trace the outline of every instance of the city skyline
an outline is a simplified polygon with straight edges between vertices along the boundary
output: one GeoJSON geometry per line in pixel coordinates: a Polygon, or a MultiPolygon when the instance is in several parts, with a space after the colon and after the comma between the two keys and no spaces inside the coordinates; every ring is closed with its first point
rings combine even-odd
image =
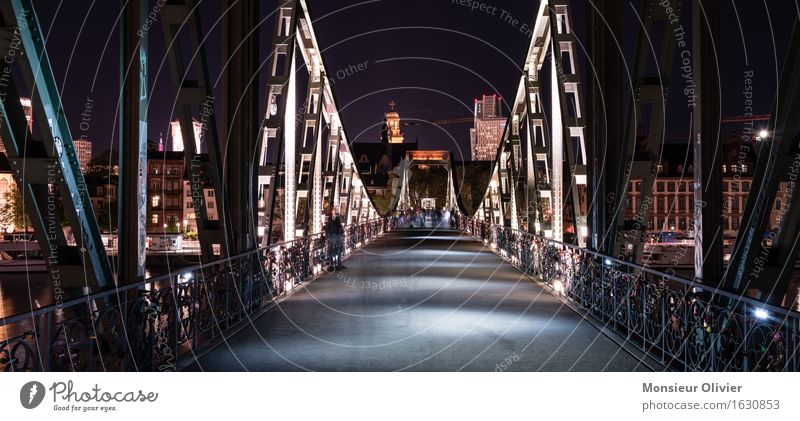
{"type": "MultiPolygon", "coordinates": [[[[373,128],[382,122],[384,105],[393,99],[403,106],[397,109],[408,118],[431,120],[472,116],[473,99],[485,93],[497,93],[504,98],[513,97],[520,69],[518,63],[529,41],[528,34],[520,29],[531,24],[535,2],[499,1],[496,16],[448,2],[413,1],[402,6],[396,2],[359,3],[355,1],[333,2],[310,0],[317,31],[343,107],[344,124],[354,133],[353,142],[377,142],[373,128]],[[402,20],[404,28],[397,30],[404,42],[400,42],[383,29],[399,26],[392,22],[402,20]],[[337,19],[348,19],[351,23],[345,29],[336,25],[337,19]],[[413,13],[419,6],[430,13],[413,13]],[[383,81],[392,80],[388,88],[383,81]]],[[[117,61],[113,54],[102,54],[104,41],[114,41],[113,22],[98,23],[93,18],[80,35],[49,38],[51,59],[61,84],[64,101],[74,136],[82,135],[81,117],[90,101],[94,103],[91,119],[83,127],[99,152],[117,145],[113,113],[116,108],[116,98],[102,93],[116,90],[116,72],[117,61]],[[85,55],[92,60],[69,60],[75,55],[85,55]],[[78,72],[92,76],[80,79],[72,77],[78,72]]],[[[740,115],[744,113],[739,98],[743,89],[742,73],[752,69],[759,79],[752,92],[755,113],[768,114],[774,97],[776,65],[783,57],[773,57],[772,51],[781,51],[790,28],[781,21],[772,22],[775,48],[752,48],[758,44],[772,45],[772,39],[757,29],[769,23],[763,6],[745,3],[735,10],[753,24],[741,26],[723,26],[724,39],[733,46],[732,54],[723,54],[725,94],[731,99],[723,102],[723,115],[740,115]],[[747,45],[747,58],[741,54],[743,40],[747,45]]],[[[148,137],[155,142],[161,133],[168,133],[174,115],[175,99],[164,60],[163,33],[151,30],[151,73],[156,77],[150,87],[152,94],[148,137]]],[[[438,127],[415,127],[405,130],[408,139],[419,139],[424,147],[451,150],[464,159],[470,158],[469,123],[438,127]]],[[[81,3],[57,11],[37,0],[43,25],[61,33],[75,33],[70,23],[103,14],[115,14],[115,2],[81,3]]],[[[688,127],[684,107],[673,105],[668,111],[675,123],[667,127],[667,141],[685,143],[688,127]]],[[[209,61],[212,68],[219,64],[219,47],[214,40],[219,31],[219,26],[209,29],[209,61]]],[[[203,1],[200,6],[206,28],[213,27],[217,8],[203,1]]],[[[792,14],[785,4],[769,3],[770,15],[792,14]]],[[[269,38],[271,6],[264,6],[263,38],[269,38]]],[[[723,22],[736,22],[733,8],[725,7],[723,22]]],[[[681,97],[683,88],[676,83],[670,87],[669,97],[681,97]]],[[[735,129],[743,130],[740,124],[723,126],[723,137],[735,129]]],[[[508,105],[503,103],[503,112],[508,113],[508,105]]],[[[583,24],[575,28],[582,33],[583,24]]],[[[583,15],[578,7],[578,20],[583,15]]]]}

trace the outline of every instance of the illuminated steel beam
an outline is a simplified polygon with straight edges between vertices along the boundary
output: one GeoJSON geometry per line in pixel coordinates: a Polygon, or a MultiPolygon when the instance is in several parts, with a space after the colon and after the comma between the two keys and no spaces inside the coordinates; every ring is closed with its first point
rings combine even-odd
{"type": "Polygon", "coordinates": [[[320,210],[321,212],[332,209],[338,205],[338,194],[337,187],[340,182],[341,171],[340,152],[340,128],[339,123],[334,117],[329,124],[328,135],[328,139],[325,157],[325,163],[323,175],[324,184],[323,187],[323,200],[327,202],[327,209],[320,210]]]}
{"type": "Polygon", "coordinates": [[[305,111],[301,131],[302,144],[300,144],[298,169],[295,205],[296,213],[297,229],[302,230],[306,233],[314,232],[314,228],[309,226],[309,221],[313,222],[319,218],[309,213],[321,210],[314,203],[313,195],[315,191],[315,185],[322,182],[316,173],[317,164],[317,158],[320,154],[322,139],[322,114],[321,105],[324,77],[317,70],[312,70],[310,75],[311,79],[305,101],[302,107],[305,111]]]}
{"type": "Polygon", "coordinates": [[[544,236],[551,235],[552,229],[547,211],[553,208],[551,184],[549,177],[549,159],[547,130],[541,96],[541,88],[539,80],[533,77],[538,73],[527,70],[524,76],[523,85],[524,92],[526,128],[526,161],[526,190],[525,195],[527,202],[528,232],[544,236]]]}
{"type": "MultiPolygon", "coordinates": [[[[531,43],[525,61],[523,73],[508,123],[508,140],[517,139],[519,126],[525,128],[525,145],[503,142],[500,146],[491,178],[478,213],[482,219],[496,223],[503,221],[503,208],[500,204],[501,195],[496,188],[502,187],[508,168],[512,162],[518,178],[524,172],[524,179],[512,184],[517,209],[508,206],[510,213],[516,213],[515,224],[526,221],[530,232],[538,232],[550,238],[563,240],[564,228],[564,203],[572,210],[577,242],[584,246],[588,229],[586,222],[586,192],[587,184],[585,168],[586,156],[584,115],[576,55],[576,40],[572,30],[568,3],[542,1],[535,18],[531,43]],[[546,88],[550,91],[551,125],[548,133],[544,106],[542,102],[541,73],[550,72],[551,84],[546,88]],[[518,201],[525,197],[525,204],[520,206],[518,201]],[[568,180],[568,190],[563,184],[568,180]],[[524,215],[519,212],[524,208],[524,215]]],[[[507,191],[506,202],[511,205],[511,191],[507,191]]],[[[505,220],[511,225],[512,217],[505,220]]]]}
{"type": "Polygon", "coordinates": [[[695,278],[708,285],[716,287],[722,283],[724,255],[723,244],[723,189],[721,130],[719,123],[721,115],[721,90],[719,74],[720,70],[719,56],[716,52],[720,52],[720,0],[707,0],[701,5],[695,2],[692,13],[693,43],[693,73],[696,97],[693,114],[693,130],[692,143],[694,151],[694,226],[695,230],[694,245],[695,278]]]}
{"type": "MultiPolygon", "coordinates": [[[[266,245],[272,242],[273,218],[278,184],[281,172],[284,149],[286,150],[285,174],[290,174],[285,184],[292,182],[294,177],[294,148],[295,138],[294,109],[295,49],[296,43],[298,0],[284,0],[276,10],[275,26],[268,66],[266,115],[259,134],[257,145],[259,154],[258,169],[259,220],[258,227],[262,232],[262,244],[266,245]]],[[[294,210],[284,207],[284,239],[294,238],[294,225],[292,220],[290,230],[285,229],[289,224],[285,216],[291,214],[294,218],[294,210]]],[[[293,192],[286,192],[295,186],[284,186],[284,202],[293,204],[293,192]]]]}
{"type": "Polygon", "coordinates": [[[268,79],[267,111],[258,145],[260,155],[258,188],[260,197],[259,228],[268,232],[261,238],[263,243],[271,242],[272,222],[278,184],[284,189],[283,216],[284,240],[291,240],[300,232],[321,232],[323,222],[323,201],[326,194],[332,205],[338,204],[344,220],[350,224],[377,214],[375,205],[360,180],[351,152],[322,55],[314,32],[313,21],[304,0],[283,2],[277,10],[276,25],[270,57],[270,75],[268,79]],[[310,76],[306,101],[303,105],[302,144],[297,145],[295,130],[295,110],[298,104],[295,98],[296,72],[300,69],[296,51],[310,76]],[[326,147],[323,135],[326,126],[329,133],[326,147]]]}
{"type": "Polygon", "coordinates": [[[161,10],[161,20],[167,46],[167,54],[172,82],[177,94],[176,110],[184,140],[185,164],[201,248],[201,256],[204,261],[214,260],[214,246],[220,247],[221,256],[228,256],[228,244],[234,237],[223,220],[229,216],[227,195],[222,186],[222,171],[220,147],[215,114],[215,100],[209,75],[205,44],[201,42],[202,26],[199,9],[193,0],[176,0],[165,5],[161,10]],[[215,206],[220,217],[212,221],[209,216],[205,190],[213,190],[215,206]],[[200,139],[195,139],[194,122],[194,113],[198,113],[198,120],[202,125],[200,139]],[[200,141],[205,141],[208,160],[204,160],[200,141]],[[183,50],[182,39],[188,39],[189,54],[183,50]]]}
{"type": "Polygon", "coordinates": [[[146,0],[120,0],[122,16],[120,70],[122,93],[120,100],[119,148],[120,176],[117,196],[126,200],[117,200],[118,212],[118,247],[117,256],[118,260],[117,283],[121,285],[133,283],[145,277],[146,247],[146,235],[147,177],[142,175],[147,173],[147,120],[149,99],[148,68],[148,33],[136,33],[148,13],[146,0]]]}
{"type": "Polygon", "coordinates": [[[114,286],[114,280],[76,152],[52,68],[45,47],[45,39],[32,0],[11,0],[0,3],[5,31],[20,40],[22,47],[16,50],[11,63],[3,63],[18,68],[30,93],[34,114],[39,116],[34,132],[29,131],[20,100],[20,94],[12,76],[4,81],[5,94],[2,98],[3,138],[16,181],[24,200],[51,277],[58,275],[60,286],[69,281],[74,282],[73,287],[104,288],[114,286]],[[55,211],[56,189],[60,194],[67,222],[71,228],[76,245],[69,245],[64,235],[60,219],[55,211]]]}
{"type": "Polygon", "coordinates": [[[554,212],[554,237],[560,240],[565,229],[563,209],[558,209],[564,205],[569,205],[576,244],[585,248],[588,234],[586,192],[586,128],[580,80],[577,63],[577,45],[569,2],[562,0],[549,1],[551,54],[552,124],[552,150],[554,196],[556,200],[554,212]],[[564,180],[569,183],[567,196],[563,184],[564,180]]]}

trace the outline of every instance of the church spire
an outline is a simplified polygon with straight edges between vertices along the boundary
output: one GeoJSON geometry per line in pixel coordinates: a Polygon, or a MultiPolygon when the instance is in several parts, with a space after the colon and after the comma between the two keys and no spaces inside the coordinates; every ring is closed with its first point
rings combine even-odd
{"type": "Polygon", "coordinates": [[[403,143],[404,139],[403,135],[400,130],[400,119],[399,114],[395,111],[396,103],[393,99],[389,104],[390,110],[385,115],[384,130],[383,137],[384,142],[392,144],[399,144],[403,143]]]}

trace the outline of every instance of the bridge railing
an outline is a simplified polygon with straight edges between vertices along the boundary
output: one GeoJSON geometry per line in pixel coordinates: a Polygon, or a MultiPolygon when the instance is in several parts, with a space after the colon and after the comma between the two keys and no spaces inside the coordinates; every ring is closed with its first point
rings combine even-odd
{"type": "Polygon", "coordinates": [[[633,263],[620,260],[568,244],[462,216],[459,220],[459,228],[482,241],[514,266],[544,282],[555,292],[639,348],[672,369],[690,371],[800,371],[800,313],[769,305],[747,297],[743,297],[633,263]]]}
{"type": "MultiPolygon", "coordinates": [[[[327,262],[328,246],[324,235],[314,235],[273,245],[219,261],[183,269],[178,272],[46,307],[0,321],[0,371],[172,371],[205,346],[213,345],[269,308],[279,299],[296,290],[302,282],[310,280],[329,269],[327,262]]],[[[382,234],[387,228],[385,219],[377,219],[345,228],[345,254],[355,252],[360,246],[382,234]]]]}

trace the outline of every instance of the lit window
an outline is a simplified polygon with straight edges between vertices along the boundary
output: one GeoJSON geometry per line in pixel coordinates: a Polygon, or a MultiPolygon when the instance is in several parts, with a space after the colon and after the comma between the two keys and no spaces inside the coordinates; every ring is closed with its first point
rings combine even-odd
{"type": "Polygon", "coordinates": [[[151,220],[152,224],[158,224],[158,219],[159,221],[158,214],[153,214],[151,220]]]}
{"type": "Polygon", "coordinates": [[[160,196],[153,196],[151,199],[151,203],[154,208],[159,206],[160,204],[160,196]]]}

